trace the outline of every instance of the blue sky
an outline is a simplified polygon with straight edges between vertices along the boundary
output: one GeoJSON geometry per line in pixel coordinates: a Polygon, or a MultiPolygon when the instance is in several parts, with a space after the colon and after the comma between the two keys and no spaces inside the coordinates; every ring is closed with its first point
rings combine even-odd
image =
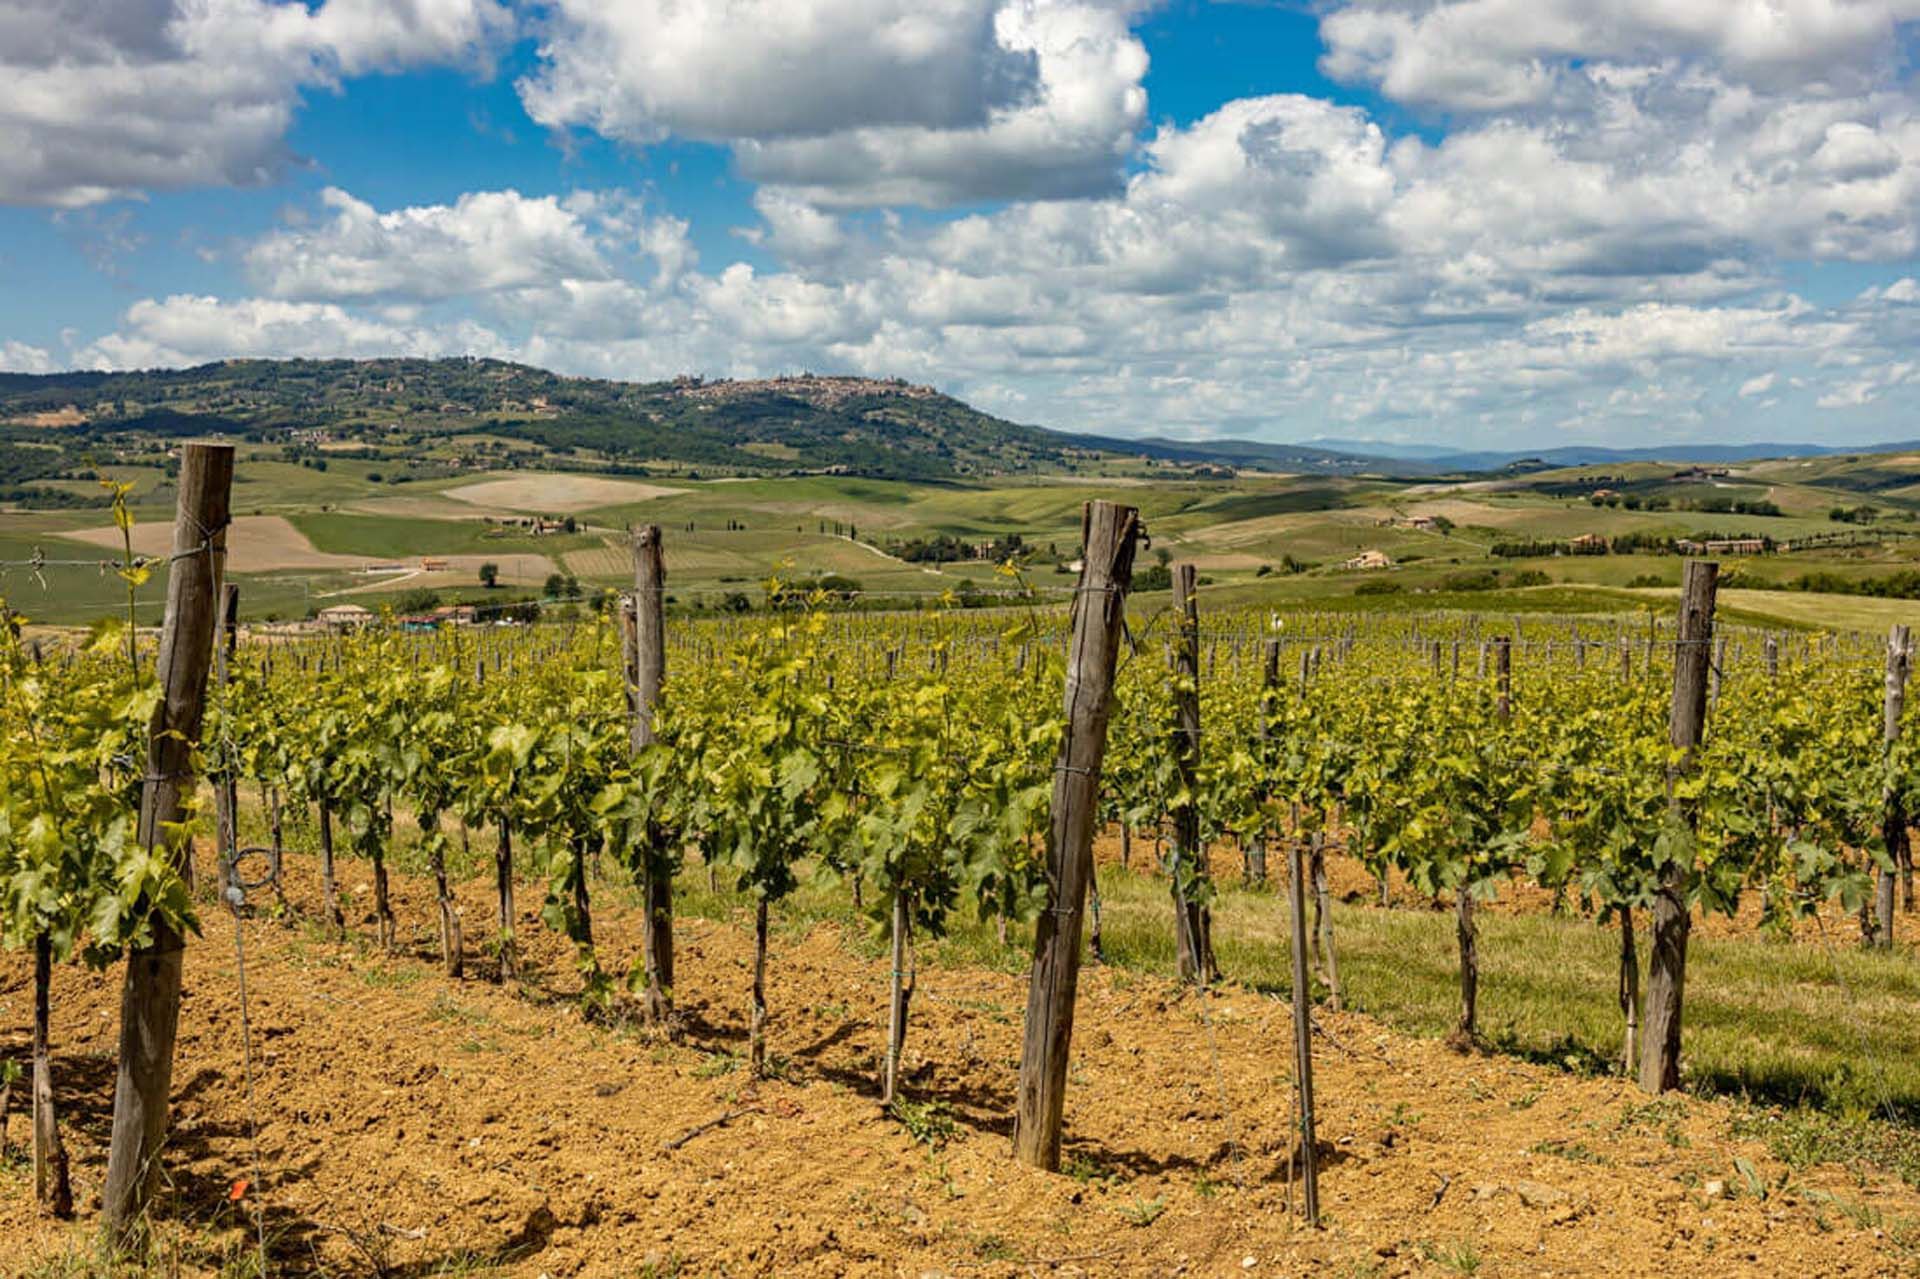
{"type": "Polygon", "coordinates": [[[222,6],[108,0],[0,11],[0,370],[143,367],[239,356],[494,355],[594,377],[752,376],[807,369],[908,376],[1019,420],[1112,433],[1413,441],[1479,447],[1772,439],[1854,443],[1920,437],[1920,101],[1914,70],[1916,0],[1327,0],[1317,5],[1197,0],[406,0],[229,0],[222,6]]]}

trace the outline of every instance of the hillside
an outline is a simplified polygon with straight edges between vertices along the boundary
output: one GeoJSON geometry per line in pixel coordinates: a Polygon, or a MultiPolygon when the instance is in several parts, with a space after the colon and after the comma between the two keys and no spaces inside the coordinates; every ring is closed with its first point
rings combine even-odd
{"type": "Polygon", "coordinates": [[[1096,438],[1008,422],[928,387],[899,380],[806,375],[743,381],[684,378],[647,384],[569,377],[502,361],[459,358],[312,361],[236,360],[189,369],[107,374],[0,375],[0,484],[21,483],[62,469],[49,443],[73,452],[106,435],[220,433],[271,443],[296,431],[325,431],[336,445],[347,438],[385,447],[398,435],[415,444],[475,432],[573,457],[594,465],[708,468],[721,473],[831,472],[914,480],[1082,472],[1159,463],[1354,472],[1373,464],[1371,459],[1300,447],[1229,441],[1207,444],[1096,438]]]}

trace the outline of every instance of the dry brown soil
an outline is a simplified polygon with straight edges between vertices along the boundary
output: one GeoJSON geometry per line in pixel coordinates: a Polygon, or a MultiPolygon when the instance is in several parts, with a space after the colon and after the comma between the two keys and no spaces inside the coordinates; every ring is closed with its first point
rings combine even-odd
{"type": "MultiPolygon", "coordinates": [[[[437,969],[426,887],[397,883],[404,954],[390,958],[297,921],[245,923],[261,1179],[253,1176],[232,918],[209,911],[205,934],[188,948],[162,1238],[241,1249],[249,1204],[263,1207],[278,1273],[783,1276],[1664,1275],[1882,1275],[1911,1266],[1894,1223],[1920,1214],[1913,1189],[1824,1167],[1790,1178],[1762,1145],[1732,1139],[1728,1106],[1681,1098],[1636,1113],[1645,1099],[1623,1082],[1577,1078],[1510,1059],[1465,1057],[1351,1014],[1320,1014],[1316,1075],[1325,1226],[1313,1230],[1292,1211],[1290,1011],[1285,1003],[1229,987],[1205,1001],[1142,974],[1091,968],[1082,981],[1067,1115],[1069,1175],[1045,1175],[1010,1159],[1009,1126],[1025,990],[1021,977],[979,970],[923,969],[908,1047],[909,1096],[951,1114],[952,1136],[931,1151],[877,1108],[873,1080],[886,972],[832,927],[775,928],[769,986],[776,1079],[750,1083],[743,1062],[751,933],[735,923],[681,922],[681,1038],[581,1019],[569,947],[537,924],[538,890],[523,885],[520,932],[536,970],[526,986],[498,986],[483,959],[458,983],[437,969]],[[1764,1200],[1745,1193],[1736,1157],[1773,1187],[1764,1200]]],[[[110,1111],[118,978],[62,967],[54,986],[57,1085],[83,1219],[67,1226],[36,1217],[18,1160],[0,1174],[0,1273],[19,1274],[90,1239],[110,1111]]],[[[29,963],[0,955],[0,1052],[24,1056],[30,1004],[29,963]]],[[[622,969],[637,952],[637,917],[603,887],[597,922],[605,962],[622,969]]],[[[483,934],[492,904],[478,883],[461,892],[468,933],[483,934]]],[[[311,909],[317,886],[305,862],[289,865],[291,899],[311,909]]],[[[364,865],[346,877],[357,906],[371,899],[364,865]]],[[[8,1131],[17,1144],[28,1127],[16,1110],[8,1131]]]]}

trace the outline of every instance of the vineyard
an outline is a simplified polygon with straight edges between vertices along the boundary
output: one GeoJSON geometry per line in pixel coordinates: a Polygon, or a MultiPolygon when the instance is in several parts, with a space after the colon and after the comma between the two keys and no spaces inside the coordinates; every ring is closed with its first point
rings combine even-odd
{"type": "MultiPolygon", "coordinates": [[[[578,1212],[514,1191],[505,1222],[453,1184],[439,1193],[499,1229],[469,1268],[531,1273],[750,1273],[941,1272],[1224,1273],[1327,1261],[1374,1273],[1609,1269],[1641,1216],[1672,1233],[1697,1200],[1722,1226],[1687,1229],[1682,1254],[1709,1274],[1826,1240],[1798,1270],[1884,1274],[1915,1264],[1911,1232],[1839,1207],[1862,1187],[1727,1136],[1687,1093],[1794,1102],[1758,1058],[1694,1070],[1691,933],[1790,950],[1866,948],[1910,1021],[1903,914],[1914,904],[1907,814],[1920,809],[1920,732],[1903,729],[1909,639],[1715,627],[1713,565],[1691,562],[1678,615],[1604,619],[1210,608],[1190,565],[1175,564],[1172,608],[1127,607],[1139,526],[1126,507],[1090,506],[1078,585],[1038,587],[1009,563],[1001,608],[852,614],[827,595],[769,585],[770,613],[678,623],[667,605],[657,528],[635,535],[633,589],[608,608],[556,625],[257,639],[238,634],[220,572],[226,511],[217,449],[202,446],[183,473],[166,630],[156,639],[119,620],[56,642],[0,635],[0,869],[10,992],[31,986],[31,1167],[4,1222],[97,1211],[113,1244],[150,1249],[206,1178],[225,1186],[229,1273],[463,1273],[388,1222],[294,1231],[301,1129],[364,1113],[284,1023],[308,988],[340,992],[339,962],[395,977],[392,1030],[332,1027],[348,1068],[386,1056],[384,1109],[433,1108],[422,1141],[481,1149],[471,1126],[525,1101],[522,1080],[449,1058],[451,1040],[529,1036],[511,1055],[623,1110],[622,1120],[558,1122],[578,1212]],[[1605,944],[1615,1022],[1570,1071],[1500,1055],[1501,919],[1519,914],[1605,944]],[[1444,916],[1452,997],[1445,1042],[1390,1033],[1373,1017],[1408,982],[1345,934],[1444,916]],[[712,1227],[675,1235],[583,1180],[692,1150],[733,1151],[752,1202],[727,1215],[679,1182],[656,1200],[712,1227]],[[1558,1179],[1445,1169],[1442,1152],[1550,1114],[1558,1179]],[[867,1207],[752,1238],[739,1213],[853,1190],[867,1207]],[[55,1098],[112,1085],[111,1123],[92,1117],[86,1158],[68,1155],[55,1098]],[[99,1068],[58,1039],[110,1017],[101,975],[124,964],[117,1042],[99,1068]],[[859,1133],[842,1179],[792,1134],[802,1112],[859,1133]],[[1629,1190],[1608,1168],[1697,1155],[1715,1176],[1629,1190]],[[878,1036],[829,1075],[817,1049],[852,1023],[878,1036]],[[1156,1150],[1131,1172],[1086,1151],[1090,1134],[1156,1150]],[[1582,1120],[1605,1108],[1621,1148],[1580,1155],[1582,1120]],[[208,1150],[207,1070],[216,1070],[228,1140],[208,1150]],[[1470,1239],[1463,1213],[1540,1217],[1470,1239]],[[1163,1221],[1174,1181],[1211,1189],[1163,1221]],[[1082,1229],[1043,1239],[1043,1214],[1071,1221],[1085,1198],[1082,1229]],[[399,1000],[444,1012],[416,1036],[399,1000]]],[[[1920,1087],[1866,1058],[1813,1092],[1904,1149],[1920,1087]]],[[[472,1174],[481,1187],[552,1151],[517,1149],[472,1174]]],[[[1905,1205],[1889,1156],[1872,1184],[1905,1205]]],[[[131,594],[148,568],[128,549],[121,571],[131,594]]]]}

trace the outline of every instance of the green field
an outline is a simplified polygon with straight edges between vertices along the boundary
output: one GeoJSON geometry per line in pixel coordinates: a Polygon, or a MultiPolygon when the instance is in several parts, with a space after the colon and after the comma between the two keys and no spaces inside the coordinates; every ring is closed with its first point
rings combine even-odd
{"type": "MultiPolygon", "coordinates": [[[[906,562],[895,553],[912,540],[950,537],[978,543],[1018,533],[1033,556],[1028,577],[1044,587],[1068,583],[1083,502],[1098,495],[1138,506],[1152,542],[1148,555],[1196,562],[1209,592],[1223,601],[1334,609],[1466,609],[1520,612],[1614,612],[1667,607],[1682,564],[1671,553],[1496,558],[1495,544],[1600,537],[1764,536],[1779,541],[1858,534],[1871,544],[1724,559],[1724,607],[1754,625],[1872,629],[1920,617],[1920,604],[1896,599],[1754,588],[1789,585],[1809,574],[1862,583],[1920,567],[1920,456],[1849,456],[1747,463],[1707,482],[1679,482],[1672,464],[1589,467],[1450,482],[1392,482],[1370,477],[1243,474],[1234,478],[1100,474],[918,482],[826,475],[710,480],[674,477],[660,496],[610,505],[561,504],[545,514],[576,518],[580,532],[539,537],[486,524],[486,509],[447,494],[480,481],[519,478],[566,493],[564,475],[535,469],[467,472],[396,484],[393,460],[330,458],[325,471],[286,462],[274,448],[241,446],[233,496],[236,515],[283,515],[307,542],[298,569],[237,570],[246,616],[297,616],[342,592],[374,605],[386,591],[471,589],[478,557],[501,556],[507,581],[525,589],[558,570],[591,587],[622,586],[631,574],[622,530],[643,522],[664,527],[671,588],[682,603],[713,603],[732,593],[756,598],[766,578],[832,574],[855,580],[869,593],[908,602],[995,576],[988,561],[906,562]],[[443,574],[371,582],[331,556],[416,564],[421,556],[468,557],[443,574]],[[1624,484],[1642,509],[1594,505],[1588,492],[1624,484]],[[1390,569],[1346,570],[1344,561],[1369,550],[1392,558],[1390,569]],[[1868,525],[1837,522],[1829,513],[1869,503],[1876,511],[1868,525]],[[1688,509],[1737,502],[1779,514],[1688,509]],[[1436,527],[1416,527],[1416,517],[1439,517],[1436,527]]],[[[53,559],[100,555],[58,535],[104,525],[104,511],[9,511],[0,530],[0,559],[14,561],[0,587],[18,608],[51,622],[83,622],[122,603],[119,582],[94,570],[65,569],[35,578],[18,566],[40,545],[53,559]]],[[[167,521],[173,489],[156,465],[110,468],[135,484],[142,521],[167,521]]],[[[142,620],[163,598],[159,574],[141,590],[142,620]]],[[[442,449],[482,440],[461,435],[436,442],[442,449]]],[[[430,448],[411,460],[425,466],[438,455],[430,448]]]]}

